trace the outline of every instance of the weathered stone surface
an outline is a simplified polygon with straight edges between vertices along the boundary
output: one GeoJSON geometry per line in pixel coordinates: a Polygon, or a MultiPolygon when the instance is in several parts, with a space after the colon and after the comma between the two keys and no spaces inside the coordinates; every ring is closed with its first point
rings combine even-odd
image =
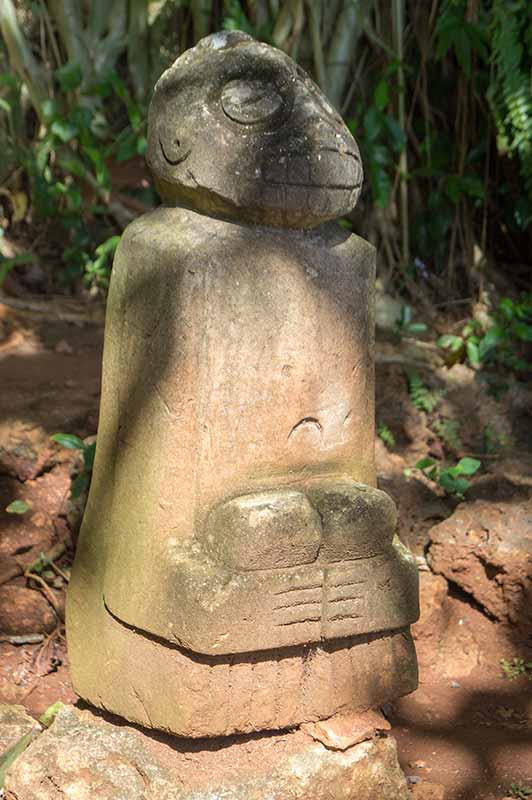
{"type": "Polygon", "coordinates": [[[30,589],[24,586],[7,584],[0,587],[0,633],[7,635],[20,635],[33,633],[50,632],[58,625],[58,619],[56,613],[46,598],[37,590],[30,589]]]}
{"type": "Polygon", "coordinates": [[[31,717],[28,715],[23,707],[19,705],[12,705],[0,704],[0,756],[18,742],[24,736],[39,728],[39,724],[31,717]]]}
{"type": "Polygon", "coordinates": [[[384,737],[364,742],[341,752],[329,750],[301,732],[215,741],[209,747],[202,743],[177,743],[173,740],[156,740],[130,728],[117,726],[94,717],[91,713],[67,707],[61,711],[52,726],[37,739],[9,770],[6,785],[11,800],[55,800],[58,796],[78,800],[97,798],[101,800],[212,800],[215,796],[227,800],[376,800],[407,800],[408,794],[405,778],[398,765],[394,739],[384,737]]]}
{"type": "Polygon", "coordinates": [[[204,39],[194,48],[182,55],[162,76],[156,86],[150,110],[147,159],[162,198],[168,204],[187,204],[202,211],[244,221],[290,227],[309,228],[347,213],[356,203],[362,184],[362,168],[357,145],[341,118],[309,77],[285,54],[240,32],[220,32],[204,39]]]}
{"type": "Polygon", "coordinates": [[[489,614],[498,619],[509,621],[528,631],[532,630],[532,499],[523,500],[521,496],[518,502],[490,502],[482,500],[462,503],[451,517],[431,529],[429,559],[432,569],[457,585],[474,598],[489,614]]]}
{"type": "Polygon", "coordinates": [[[233,570],[242,571],[270,568],[291,567],[310,563],[316,560],[321,542],[321,523],[319,515],[303,493],[289,490],[274,490],[241,497],[228,501],[212,513],[207,524],[207,545],[212,554],[233,570]]]}
{"type": "Polygon", "coordinates": [[[393,537],[396,519],[393,503],[374,487],[373,315],[374,251],[368,244],[327,221],[355,203],[360,175],[358,152],[349,132],[315,87],[286,56],[237,32],[211,36],[176,62],[157,84],[149,121],[149,162],[166,205],[134,222],[123,235],[115,261],[108,305],[101,412],[93,480],[70,586],[67,631],[74,686],[85,699],[137,722],[184,736],[208,736],[289,727],[343,710],[378,705],[416,686],[416,665],[408,627],[417,617],[417,566],[393,537]]]}
{"type": "Polygon", "coordinates": [[[390,548],[397,523],[397,514],[395,506],[391,498],[379,489],[349,481],[336,481],[322,481],[310,489],[310,496],[323,522],[324,534],[322,549],[322,557],[330,562],[363,559],[384,553],[390,548]]]}

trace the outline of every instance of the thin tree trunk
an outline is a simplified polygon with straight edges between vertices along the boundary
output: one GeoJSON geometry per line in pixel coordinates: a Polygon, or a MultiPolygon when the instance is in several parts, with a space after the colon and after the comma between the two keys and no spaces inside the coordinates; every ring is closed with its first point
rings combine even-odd
{"type": "Polygon", "coordinates": [[[337,108],[341,107],[353,57],[356,52],[357,44],[364,31],[365,21],[373,0],[344,0],[343,6],[338,16],[327,57],[327,70],[328,80],[327,93],[330,100],[337,108]]]}
{"type": "Polygon", "coordinates": [[[149,60],[148,35],[147,0],[129,0],[127,52],[129,70],[132,78],[136,99],[142,103],[146,100],[149,88],[149,71],[150,67],[149,60]]]}
{"type": "Polygon", "coordinates": [[[33,106],[38,116],[42,119],[42,104],[47,98],[47,89],[41,67],[34,58],[30,47],[19,25],[14,5],[11,0],[0,0],[0,28],[8,53],[10,63],[26,86],[33,106]]]}
{"type": "Polygon", "coordinates": [[[401,255],[404,269],[408,266],[410,259],[409,228],[408,197],[408,172],[407,149],[407,137],[405,103],[404,56],[404,29],[405,25],[404,14],[404,0],[394,0],[393,7],[393,20],[394,42],[398,63],[398,119],[404,138],[404,145],[399,157],[400,191],[399,197],[401,232],[401,255]]]}

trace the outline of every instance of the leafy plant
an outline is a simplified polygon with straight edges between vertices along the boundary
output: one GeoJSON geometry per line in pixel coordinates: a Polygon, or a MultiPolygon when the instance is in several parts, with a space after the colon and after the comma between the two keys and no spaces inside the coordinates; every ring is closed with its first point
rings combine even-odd
{"type": "Polygon", "coordinates": [[[396,442],[395,437],[388,427],[383,423],[379,423],[377,426],[377,434],[386,447],[390,449],[394,448],[396,446],[396,442]]]}
{"type": "Polygon", "coordinates": [[[427,331],[427,324],[420,322],[412,322],[413,312],[411,307],[407,305],[401,306],[400,316],[396,323],[396,331],[400,339],[406,336],[417,336],[427,331]]]}
{"type": "Polygon", "coordinates": [[[530,680],[532,680],[532,661],[526,662],[522,657],[514,657],[511,661],[503,658],[500,659],[500,663],[505,677],[509,680],[515,680],[521,677],[526,677],[530,680]]]}
{"type": "Polygon", "coordinates": [[[413,405],[420,410],[430,413],[436,408],[440,401],[442,396],[442,392],[429,390],[424,383],[418,372],[414,369],[408,368],[406,372],[408,383],[409,396],[413,405]]]}
{"type": "Polygon", "coordinates": [[[463,499],[466,491],[470,488],[471,484],[465,476],[469,477],[475,474],[481,466],[481,462],[476,459],[468,457],[462,458],[455,466],[443,467],[433,459],[428,457],[420,460],[416,463],[415,468],[420,470],[428,479],[441,486],[447,494],[458,499],[463,499]]]}
{"type": "Polygon", "coordinates": [[[72,483],[71,490],[71,496],[75,498],[79,497],[89,486],[95,454],[96,443],[94,442],[87,444],[77,436],[72,434],[58,433],[51,436],[51,439],[65,448],[81,451],[83,467],[72,483]]]}
{"type": "Polygon", "coordinates": [[[510,791],[510,797],[515,798],[518,800],[526,800],[532,796],[532,786],[520,782],[518,783],[515,782],[510,785],[509,793],[510,791]]]}
{"type": "Polygon", "coordinates": [[[500,153],[518,157],[525,190],[526,203],[521,205],[521,227],[525,227],[532,222],[532,88],[530,80],[530,72],[532,65],[531,45],[532,7],[528,0],[514,0],[510,5],[504,0],[492,0],[489,30],[493,75],[487,95],[495,121],[497,133],[497,145],[500,153]]]}
{"type": "Polygon", "coordinates": [[[374,88],[373,101],[364,112],[360,111],[358,116],[348,121],[348,125],[355,134],[359,142],[366,167],[374,203],[381,208],[387,207],[391,196],[393,175],[396,167],[398,155],[404,150],[406,142],[404,133],[396,119],[387,110],[390,105],[392,89],[390,80],[399,67],[398,60],[393,60],[388,66],[374,88]]]}
{"type": "Polygon", "coordinates": [[[474,368],[498,364],[517,371],[532,369],[532,363],[524,355],[526,349],[532,342],[532,294],[525,294],[515,301],[509,298],[503,298],[492,315],[492,325],[484,332],[479,323],[470,319],[463,327],[460,335],[446,334],[439,338],[438,344],[446,353],[446,365],[450,367],[454,364],[467,362],[474,368]]]}

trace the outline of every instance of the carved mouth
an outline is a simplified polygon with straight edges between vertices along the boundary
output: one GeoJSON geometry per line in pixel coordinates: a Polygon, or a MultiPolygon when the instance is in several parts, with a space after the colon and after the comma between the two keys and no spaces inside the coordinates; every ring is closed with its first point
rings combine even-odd
{"type": "Polygon", "coordinates": [[[359,155],[351,151],[341,151],[334,148],[325,148],[305,155],[290,156],[282,155],[275,160],[268,161],[257,176],[261,181],[272,186],[303,187],[327,190],[351,190],[360,188],[362,184],[362,169],[359,155]]]}
{"type": "Polygon", "coordinates": [[[316,215],[334,215],[338,209],[351,207],[355,205],[363,183],[363,174],[359,154],[352,151],[343,151],[330,147],[322,147],[318,151],[296,156],[282,155],[276,159],[267,161],[261,170],[257,172],[255,178],[262,186],[261,199],[270,207],[282,209],[305,209],[316,215]]]}
{"type": "Polygon", "coordinates": [[[162,154],[166,162],[170,165],[175,166],[183,162],[189,155],[191,151],[191,148],[185,150],[181,153],[173,158],[171,158],[165,150],[165,147],[160,137],[159,139],[159,143],[162,154]]]}

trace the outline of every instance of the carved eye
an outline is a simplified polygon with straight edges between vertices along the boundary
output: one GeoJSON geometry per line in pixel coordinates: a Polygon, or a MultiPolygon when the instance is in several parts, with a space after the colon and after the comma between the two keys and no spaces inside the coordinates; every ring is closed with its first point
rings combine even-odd
{"type": "Polygon", "coordinates": [[[283,98],[273,83],[256,80],[233,80],[224,87],[221,97],[221,102],[224,113],[232,120],[241,124],[248,125],[267,122],[282,110],[284,103],[283,98]]]}

